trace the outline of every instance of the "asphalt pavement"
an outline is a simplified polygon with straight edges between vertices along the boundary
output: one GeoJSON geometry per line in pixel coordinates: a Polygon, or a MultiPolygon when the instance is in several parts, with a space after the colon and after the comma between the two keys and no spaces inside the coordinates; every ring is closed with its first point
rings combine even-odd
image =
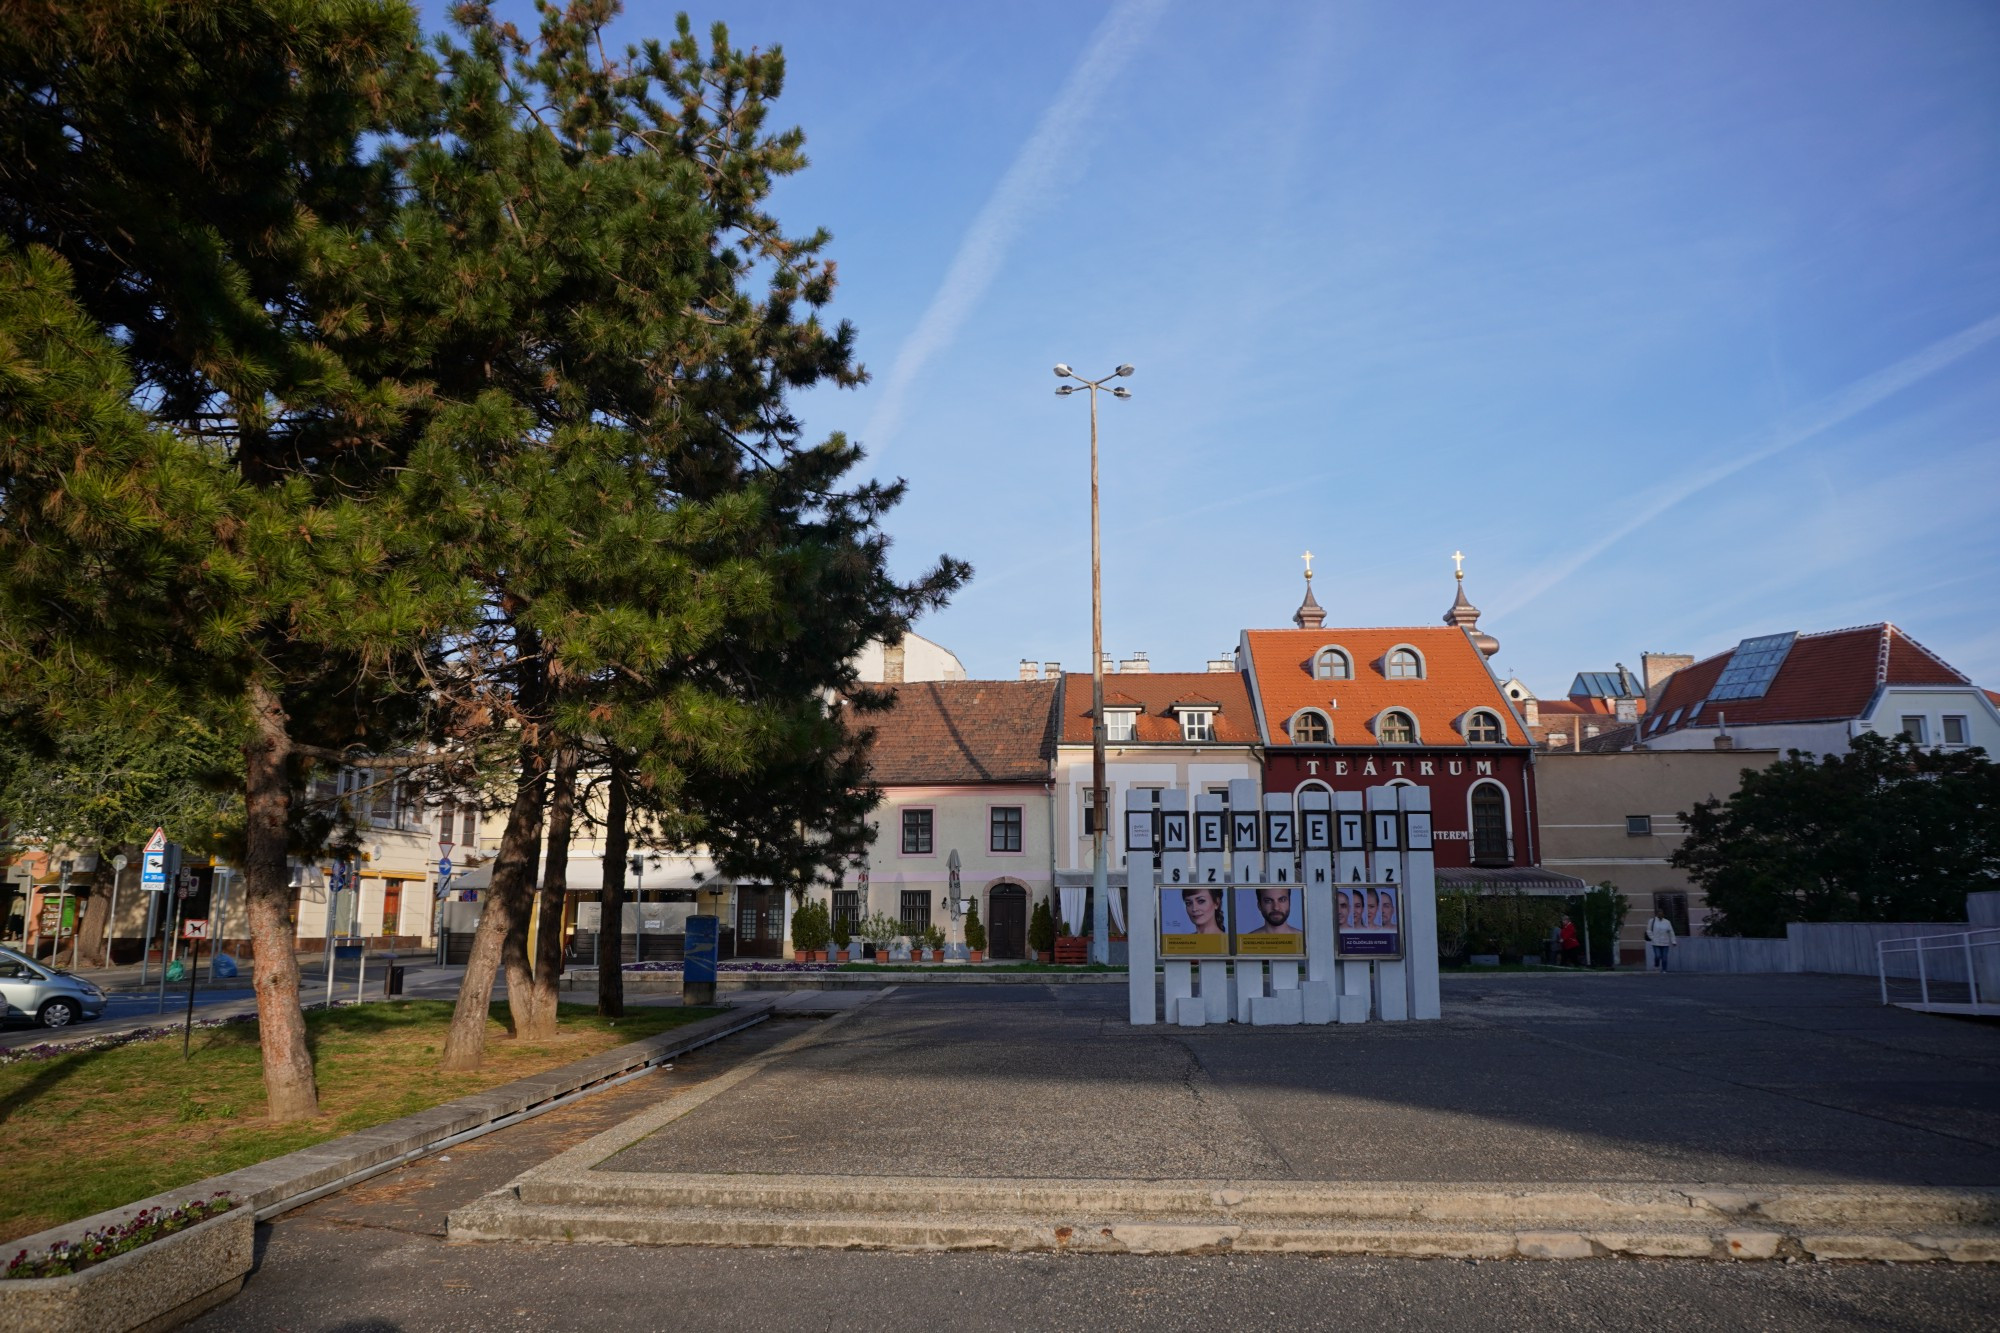
{"type": "Polygon", "coordinates": [[[881,1176],[1379,1181],[1860,1182],[1939,1186],[2000,1184],[2000,1027],[1881,1007],[1872,983],[1854,978],[1572,974],[1449,978],[1442,1022],[1283,1028],[1129,1026],[1121,988],[1041,986],[901,987],[826,1039],[762,1071],[607,1161],[600,1170],[663,1171],[693,1160],[709,1173],[850,1173],[881,1176]]]}

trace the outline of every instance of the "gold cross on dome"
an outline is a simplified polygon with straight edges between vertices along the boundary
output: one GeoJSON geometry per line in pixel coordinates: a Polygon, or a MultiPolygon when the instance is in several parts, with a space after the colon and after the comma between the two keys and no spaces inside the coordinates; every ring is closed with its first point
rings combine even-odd
{"type": "Polygon", "coordinates": [[[1302,557],[1305,563],[1305,575],[1309,580],[1312,576],[1312,562],[1313,556],[1309,549],[1304,552],[1302,557]]]}
{"type": "Polygon", "coordinates": [[[1454,561],[1456,575],[1461,578],[1463,573],[1463,561],[1464,557],[1462,551],[1455,551],[1452,557],[1454,561]]]}

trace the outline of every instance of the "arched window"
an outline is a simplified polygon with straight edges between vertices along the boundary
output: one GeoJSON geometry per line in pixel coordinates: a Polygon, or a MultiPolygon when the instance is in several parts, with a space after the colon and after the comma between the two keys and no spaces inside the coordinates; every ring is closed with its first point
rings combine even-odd
{"type": "Polygon", "coordinates": [[[1477,744],[1498,744],[1503,741],[1504,732],[1498,718],[1490,712],[1481,710],[1471,714],[1466,727],[1466,737],[1469,742],[1477,744]]]}
{"type": "Polygon", "coordinates": [[[1315,657],[1314,670],[1315,677],[1321,679],[1347,680],[1352,678],[1351,661],[1345,652],[1336,648],[1326,648],[1315,657]]]}
{"type": "Polygon", "coordinates": [[[1392,679],[1414,679],[1421,678],[1423,673],[1421,659],[1414,650],[1407,648],[1396,648],[1387,655],[1385,666],[1385,674],[1392,679]]]}
{"type": "Polygon", "coordinates": [[[1397,710],[1390,710],[1382,715],[1377,728],[1378,740],[1383,744],[1405,745],[1415,743],[1416,737],[1415,726],[1409,715],[1397,710]]]}
{"type": "Polygon", "coordinates": [[[1509,861],[1505,794],[1496,784],[1482,783],[1472,791],[1470,800],[1472,832],[1472,860],[1479,864],[1497,863],[1504,864],[1509,861]]]}
{"type": "Polygon", "coordinates": [[[1329,738],[1329,728],[1325,716],[1315,711],[1307,710],[1295,716],[1290,727],[1292,741],[1297,744],[1325,744],[1329,738]]]}

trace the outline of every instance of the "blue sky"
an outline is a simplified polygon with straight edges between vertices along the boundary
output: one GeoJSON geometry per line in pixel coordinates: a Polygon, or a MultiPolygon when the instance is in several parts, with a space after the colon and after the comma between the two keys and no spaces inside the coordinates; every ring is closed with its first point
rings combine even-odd
{"type": "MultiPolygon", "coordinates": [[[[810,428],[857,435],[881,473],[911,482],[891,528],[906,572],[947,550],[977,570],[953,606],[918,626],[982,676],[1012,676],[1021,657],[1088,666],[1087,403],[1055,396],[1057,360],[1095,375],[1131,361],[1133,401],[1103,404],[1105,647],[1183,670],[1233,646],[1240,628],[1288,624],[1308,547],[1330,624],[1434,624],[1451,599],[1451,552],[1467,553],[1467,588],[1502,647],[1496,664],[1544,693],[1648,650],[1719,652],[1746,635],[1892,620],[1986,685],[2000,686],[2000,8],[1975,2],[1420,3],[743,3],[691,9],[698,26],[721,17],[740,45],[784,46],[790,77],[777,114],[806,128],[813,168],[781,186],[777,207],[793,230],[827,226],[872,384],[802,400],[810,428]]],[[[635,5],[615,33],[670,33],[674,6],[635,5]]]]}

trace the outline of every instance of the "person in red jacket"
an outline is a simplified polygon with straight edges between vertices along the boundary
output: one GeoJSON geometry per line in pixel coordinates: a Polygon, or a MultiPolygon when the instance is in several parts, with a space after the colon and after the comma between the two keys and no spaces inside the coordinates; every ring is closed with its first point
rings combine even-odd
{"type": "Polygon", "coordinates": [[[1559,939],[1562,962],[1567,966],[1580,966],[1582,949],[1578,932],[1574,920],[1565,919],[1561,928],[1559,939]]]}

